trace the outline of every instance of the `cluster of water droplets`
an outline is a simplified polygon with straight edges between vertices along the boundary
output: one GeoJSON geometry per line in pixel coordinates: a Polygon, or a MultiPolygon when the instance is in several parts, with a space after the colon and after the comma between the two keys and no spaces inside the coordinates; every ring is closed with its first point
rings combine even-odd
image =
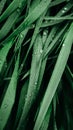
{"type": "Polygon", "coordinates": [[[64,7],[62,11],[62,13],[63,13],[67,12],[68,8],[66,7],[64,7]]]}
{"type": "Polygon", "coordinates": [[[39,55],[43,53],[43,49],[39,49],[41,50],[38,52],[35,51],[34,53],[35,55],[39,55]]]}

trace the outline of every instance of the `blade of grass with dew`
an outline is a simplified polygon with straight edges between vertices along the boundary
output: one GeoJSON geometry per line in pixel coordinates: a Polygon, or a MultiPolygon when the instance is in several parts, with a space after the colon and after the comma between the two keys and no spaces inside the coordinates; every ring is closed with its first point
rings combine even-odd
{"type": "Polygon", "coordinates": [[[18,50],[23,42],[23,41],[25,38],[29,30],[29,28],[27,28],[21,32],[16,43],[15,50],[15,52],[18,50]]]}
{"type": "Polygon", "coordinates": [[[40,128],[40,130],[47,130],[48,128],[49,123],[51,115],[52,109],[52,105],[49,106],[51,107],[49,107],[45,117],[40,128]]]}
{"type": "Polygon", "coordinates": [[[1,22],[7,18],[10,14],[18,8],[24,7],[22,6],[24,5],[25,7],[26,3],[26,0],[21,0],[21,3],[20,0],[13,0],[6,10],[4,12],[0,17],[0,22],[1,22]],[[23,3],[24,3],[24,4],[23,5],[23,3]]]}
{"type": "Polygon", "coordinates": [[[2,49],[0,49],[0,74],[2,69],[2,68],[5,61],[8,53],[10,49],[12,46],[13,40],[9,41],[8,43],[7,45],[6,43],[2,49]]]}
{"type": "Polygon", "coordinates": [[[38,35],[35,41],[33,49],[33,53],[31,65],[30,75],[28,89],[25,102],[22,114],[19,124],[17,130],[18,130],[22,129],[20,130],[24,129],[22,128],[23,124],[25,128],[25,122],[26,124],[25,120],[32,105],[34,101],[36,96],[37,86],[38,79],[39,75],[40,67],[41,67],[41,63],[42,59],[41,60],[42,48],[42,42],[41,37],[42,36],[38,35]]]}
{"type": "MultiPolygon", "coordinates": [[[[48,37],[48,39],[47,36],[47,29],[46,32],[44,30],[43,34],[42,41],[45,47],[44,48],[44,49],[47,48],[51,40],[52,36],[54,36],[56,32],[57,27],[56,29],[54,26],[50,33],[48,37]],[[44,36],[44,34],[45,32],[46,34],[46,36],[44,36]],[[46,41],[46,37],[47,39],[46,41]],[[45,44],[45,42],[46,42],[46,43],[45,44]]],[[[43,76],[46,64],[47,60],[47,56],[42,62],[39,76],[38,83],[37,82],[38,89],[39,91],[39,87],[40,87],[43,76]]],[[[22,79],[26,78],[25,77],[25,75],[24,75],[22,79]]],[[[27,74],[28,76],[30,72],[28,72],[27,74]]],[[[40,21],[39,20],[39,22],[40,22],[40,21]]],[[[33,40],[33,42],[34,42],[34,41],[33,40]]],[[[30,45],[31,47],[31,44],[30,45]]],[[[30,47],[29,46],[29,48],[30,48],[30,47]]],[[[28,52],[29,54],[29,51],[28,52]]]]}
{"type": "Polygon", "coordinates": [[[70,16],[64,16],[60,17],[54,16],[56,17],[51,16],[43,18],[46,20],[73,20],[73,17],[69,15],[70,16]]]}
{"type": "Polygon", "coordinates": [[[57,31],[58,27],[59,26],[54,26],[51,30],[45,44],[44,43],[43,53],[45,53],[45,49],[46,51],[49,46],[57,31]]]}
{"type": "Polygon", "coordinates": [[[61,16],[66,14],[73,6],[73,2],[70,2],[68,3],[58,12],[56,16],[61,16]]]}
{"type": "Polygon", "coordinates": [[[36,5],[36,7],[26,18],[20,25],[16,30],[15,28],[15,30],[8,38],[3,41],[6,42],[11,39],[16,35],[20,33],[22,31],[29,26],[31,25],[29,24],[31,24],[35,21],[43,14],[46,9],[48,9],[49,3],[50,5],[51,0],[48,1],[48,0],[45,1],[47,2],[41,1],[37,7],[36,5]],[[35,14],[36,14],[36,15],[35,16],[35,14]]]}
{"type": "MultiPolygon", "coordinates": [[[[60,8],[60,11],[54,16],[56,17],[60,17],[67,13],[73,6],[73,4],[71,3],[66,4],[61,10],[60,8]]],[[[41,27],[45,27],[54,25],[64,21],[65,20],[53,20],[52,22],[52,20],[46,23],[43,23],[41,27]]],[[[69,14],[68,17],[70,16],[69,14]]],[[[48,18],[49,20],[49,17],[48,18]]]]}
{"type": "MultiPolygon", "coordinates": [[[[39,29],[41,25],[43,19],[44,18],[40,17],[36,24],[36,26],[33,34],[32,39],[30,43],[30,45],[28,49],[24,59],[22,63],[21,64],[19,71],[19,75],[20,74],[22,70],[26,60],[31,48],[32,48],[33,45],[37,35],[39,31],[39,29]],[[22,67],[22,65],[23,65],[23,66],[22,67]]],[[[35,6],[34,7],[35,3],[34,2],[30,8],[31,12],[33,10],[35,6]]],[[[36,7],[38,3],[38,2],[37,0],[36,7]]],[[[29,10],[29,12],[30,12],[30,11],[29,10]]],[[[26,29],[27,29],[27,28],[26,27],[26,29]]],[[[24,31],[25,31],[25,30],[24,29],[24,31]]],[[[24,77],[24,76],[23,75],[23,77],[24,77]]]]}
{"type": "Polygon", "coordinates": [[[51,50],[53,50],[56,46],[58,44],[56,44],[58,40],[61,36],[61,34],[62,36],[64,32],[67,27],[67,24],[57,35],[51,43],[48,48],[44,50],[44,57],[46,57],[49,53],[50,55],[51,50]]]}
{"type": "Polygon", "coordinates": [[[15,99],[16,91],[17,84],[18,74],[19,60],[19,53],[18,56],[15,66],[12,76],[12,77],[9,84],[6,92],[4,98],[2,102],[2,104],[0,108],[0,130],[3,130],[7,122],[11,112],[15,99]]]}
{"type": "Polygon", "coordinates": [[[17,124],[21,116],[23,109],[26,97],[28,87],[28,83],[29,83],[28,79],[27,79],[22,87],[21,91],[20,96],[18,107],[16,117],[15,124],[13,129],[16,129],[17,124]]]}
{"type": "Polygon", "coordinates": [[[6,0],[1,0],[0,3],[0,16],[2,12],[6,2],[6,0]]]}
{"type": "MultiPolygon", "coordinates": [[[[36,25],[32,38],[28,49],[24,59],[22,63],[24,65],[30,51],[32,47],[37,36],[39,32],[40,27],[42,23],[44,16],[46,12],[45,10],[44,15],[43,13],[41,17],[40,15],[40,17],[37,21],[36,25]]],[[[20,73],[22,69],[22,66],[20,66],[20,73]]]]}
{"type": "Polygon", "coordinates": [[[73,33],[73,22],[70,27],[66,38],[64,42],[58,57],[56,64],[54,69],[50,80],[46,91],[44,96],[42,104],[37,118],[34,128],[34,130],[39,130],[40,127],[45,116],[51,102],[54,95],[56,91],[60,80],[64,71],[68,58],[71,50],[73,39],[72,35],[73,33]]]}
{"type": "Polygon", "coordinates": [[[43,60],[42,61],[39,75],[37,86],[38,90],[39,90],[43,77],[46,65],[48,57],[48,56],[43,59],[44,52],[44,51],[49,45],[52,39],[52,36],[54,36],[56,32],[57,28],[53,27],[48,37],[47,34],[48,36],[47,32],[44,31],[43,34],[43,36],[45,32],[46,37],[42,36],[45,38],[47,37],[47,39],[44,39],[43,47],[44,45],[42,58],[43,60]]]}

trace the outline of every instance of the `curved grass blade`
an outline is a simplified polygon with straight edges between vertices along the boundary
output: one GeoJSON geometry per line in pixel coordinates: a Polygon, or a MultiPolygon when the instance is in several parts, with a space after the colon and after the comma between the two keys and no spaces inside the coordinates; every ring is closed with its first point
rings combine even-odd
{"type": "Polygon", "coordinates": [[[30,76],[29,82],[28,89],[26,97],[26,100],[24,106],[22,115],[17,129],[18,130],[22,129],[21,130],[23,129],[22,126],[26,127],[25,126],[25,122],[26,124],[25,120],[32,105],[34,101],[38,90],[37,89],[37,85],[39,74],[40,69],[41,65],[41,60],[42,62],[41,56],[42,52],[41,54],[42,50],[42,44],[41,37],[42,36],[38,35],[34,44],[33,51],[32,61],[31,65],[30,76]]]}
{"type": "MultiPolygon", "coordinates": [[[[40,27],[41,25],[46,12],[46,10],[42,15],[41,17],[40,15],[40,17],[37,21],[36,25],[32,38],[28,49],[24,59],[22,63],[24,65],[30,51],[34,43],[37,36],[39,32],[40,27]]],[[[20,66],[20,73],[22,70],[22,66],[20,66]]]]}
{"type": "Polygon", "coordinates": [[[19,54],[15,65],[15,66],[12,76],[12,77],[9,84],[6,92],[3,100],[0,108],[0,130],[3,130],[7,122],[11,112],[15,99],[16,91],[17,84],[18,74],[19,60],[19,54]]]}
{"type": "Polygon", "coordinates": [[[52,50],[56,47],[57,44],[56,43],[61,36],[64,32],[67,27],[67,24],[57,35],[51,43],[48,48],[44,49],[44,59],[51,51],[52,50]]]}
{"type": "Polygon", "coordinates": [[[10,43],[3,45],[5,46],[1,49],[0,50],[0,74],[2,69],[2,68],[5,61],[8,53],[11,47],[12,47],[13,41],[12,39],[11,41],[8,42],[10,43]]]}
{"type": "Polygon", "coordinates": [[[45,94],[43,100],[39,113],[34,127],[34,130],[39,130],[40,127],[45,116],[51,102],[54,95],[56,91],[60,80],[64,71],[68,58],[71,50],[73,39],[72,35],[73,33],[73,22],[70,27],[66,38],[64,42],[58,57],[56,64],[54,69],[50,80],[45,94]]]}
{"type": "Polygon", "coordinates": [[[19,49],[23,42],[23,41],[25,38],[29,30],[29,28],[27,28],[21,32],[16,43],[15,50],[15,52],[19,49]]]}

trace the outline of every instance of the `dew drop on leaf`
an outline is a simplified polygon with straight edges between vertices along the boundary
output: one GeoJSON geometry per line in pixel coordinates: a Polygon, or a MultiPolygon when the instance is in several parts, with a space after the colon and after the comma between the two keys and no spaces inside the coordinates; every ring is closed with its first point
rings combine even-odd
{"type": "Polygon", "coordinates": [[[40,51],[41,55],[43,52],[42,48],[40,51]]]}
{"type": "Polygon", "coordinates": [[[63,44],[63,48],[65,45],[66,44],[63,44]]]}
{"type": "Polygon", "coordinates": [[[35,82],[35,85],[37,85],[37,82],[35,82]]]}
{"type": "Polygon", "coordinates": [[[65,6],[64,10],[66,11],[67,9],[65,6]]]}

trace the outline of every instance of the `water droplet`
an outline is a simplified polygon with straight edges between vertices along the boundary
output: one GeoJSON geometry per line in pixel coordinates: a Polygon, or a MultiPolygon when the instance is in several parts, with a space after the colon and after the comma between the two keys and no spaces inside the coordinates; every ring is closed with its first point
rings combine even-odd
{"type": "Polygon", "coordinates": [[[20,34],[20,37],[23,38],[25,36],[22,34],[20,34]]]}
{"type": "Polygon", "coordinates": [[[44,37],[47,33],[45,30],[43,33],[44,37]]]}
{"type": "Polygon", "coordinates": [[[21,64],[21,67],[23,67],[23,64],[21,64]]]}
{"type": "Polygon", "coordinates": [[[65,10],[62,10],[62,13],[65,13],[65,10]]]}
{"type": "Polygon", "coordinates": [[[40,51],[41,55],[43,52],[42,48],[40,51]]]}
{"type": "Polygon", "coordinates": [[[65,12],[67,9],[67,7],[64,7],[65,12]]]}
{"type": "Polygon", "coordinates": [[[63,48],[65,45],[66,44],[63,44],[63,48]]]}
{"type": "Polygon", "coordinates": [[[37,82],[35,82],[35,85],[37,85],[37,82]]]}

